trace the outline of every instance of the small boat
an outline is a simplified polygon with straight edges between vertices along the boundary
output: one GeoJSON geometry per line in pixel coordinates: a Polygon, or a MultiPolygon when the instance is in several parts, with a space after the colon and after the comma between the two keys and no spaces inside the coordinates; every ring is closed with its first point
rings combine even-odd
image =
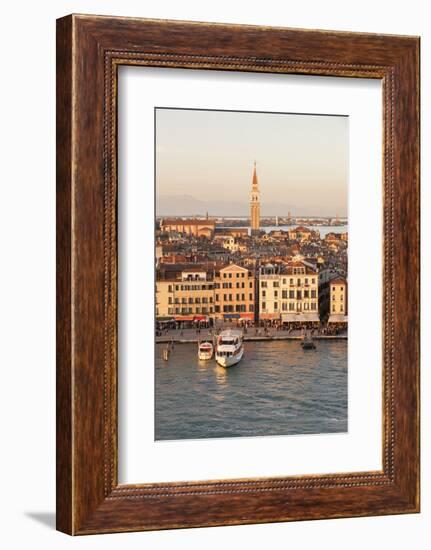
{"type": "Polygon", "coordinates": [[[218,364],[223,367],[227,368],[236,364],[242,359],[244,351],[243,342],[243,336],[242,331],[229,329],[221,332],[217,341],[215,357],[218,364]]]}
{"type": "Polygon", "coordinates": [[[210,360],[213,356],[214,348],[212,343],[207,341],[206,341],[199,343],[198,350],[198,356],[199,360],[210,360]]]}
{"type": "Polygon", "coordinates": [[[316,346],[311,335],[304,335],[302,341],[301,340],[301,345],[303,349],[316,349],[316,346]]]}

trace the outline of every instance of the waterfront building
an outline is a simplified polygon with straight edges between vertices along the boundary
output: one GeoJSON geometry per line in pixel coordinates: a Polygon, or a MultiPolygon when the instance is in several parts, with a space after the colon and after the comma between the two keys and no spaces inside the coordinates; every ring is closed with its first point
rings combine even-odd
{"type": "Polygon", "coordinates": [[[252,181],[252,187],[250,199],[250,210],[251,232],[252,236],[259,234],[260,228],[260,193],[258,183],[256,168],[256,162],[254,162],[254,165],[252,181]]]}
{"type": "Polygon", "coordinates": [[[259,269],[259,320],[279,320],[281,316],[281,296],[280,273],[280,266],[270,264],[266,264],[259,269]]]}
{"type": "Polygon", "coordinates": [[[183,234],[188,236],[212,238],[215,230],[215,221],[207,218],[203,219],[189,219],[176,218],[172,219],[161,219],[160,224],[161,232],[166,233],[176,233],[183,234]]]}
{"type": "Polygon", "coordinates": [[[198,266],[184,269],[179,272],[174,269],[169,269],[159,273],[156,282],[156,315],[157,319],[168,318],[180,321],[206,321],[214,315],[214,287],[213,272],[208,270],[203,269],[198,266]]]}
{"type": "Polygon", "coordinates": [[[281,319],[283,323],[287,323],[313,325],[319,323],[318,290],[319,290],[318,273],[316,268],[305,262],[289,262],[280,277],[281,305],[281,319]]]}
{"type": "Polygon", "coordinates": [[[222,268],[215,272],[214,283],[214,314],[217,319],[237,319],[254,320],[255,304],[255,281],[253,271],[241,266],[235,264],[231,264],[222,268]]]}
{"type": "Polygon", "coordinates": [[[172,291],[172,281],[164,280],[157,280],[156,283],[155,306],[156,312],[156,320],[172,319],[173,315],[172,311],[172,307],[170,298],[173,296],[172,291]]]}
{"type": "Polygon", "coordinates": [[[328,323],[346,323],[348,319],[348,284],[346,279],[339,277],[329,281],[330,291],[330,309],[328,323]]]}

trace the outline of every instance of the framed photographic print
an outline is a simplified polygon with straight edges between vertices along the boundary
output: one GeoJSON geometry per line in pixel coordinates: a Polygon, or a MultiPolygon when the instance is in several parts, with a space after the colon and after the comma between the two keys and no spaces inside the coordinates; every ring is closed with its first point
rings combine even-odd
{"type": "Polygon", "coordinates": [[[69,534],[82,534],[419,512],[419,39],[414,37],[123,18],[71,15],[57,21],[57,528],[69,534]]]}

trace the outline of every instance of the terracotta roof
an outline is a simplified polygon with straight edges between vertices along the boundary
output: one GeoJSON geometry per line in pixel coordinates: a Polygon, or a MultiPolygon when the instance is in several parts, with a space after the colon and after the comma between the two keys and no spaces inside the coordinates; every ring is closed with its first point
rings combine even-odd
{"type": "Polygon", "coordinates": [[[306,233],[311,233],[311,230],[308,228],[303,226],[299,226],[294,229],[289,231],[298,232],[298,231],[306,233]]]}
{"type": "Polygon", "coordinates": [[[191,219],[171,218],[161,219],[161,226],[172,225],[206,225],[215,226],[215,221],[208,219],[191,219]]]}
{"type": "Polygon", "coordinates": [[[337,278],[330,280],[329,282],[332,286],[332,284],[339,285],[346,285],[347,283],[348,282],[344,279],[340,277],[337,277],[337,278]]]}

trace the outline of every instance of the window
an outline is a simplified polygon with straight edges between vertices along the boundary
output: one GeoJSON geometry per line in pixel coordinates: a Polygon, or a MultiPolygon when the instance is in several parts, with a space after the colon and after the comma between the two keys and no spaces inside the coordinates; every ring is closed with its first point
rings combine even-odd
{"type": "Polygon", "coordinates": [[[305,284],[308,285],[308,278],[305,278],[305,284]]]}
{"type": "Polygon", "coordinates": [[[168,314],[171,315],[173,314],[173,308],[168,308],[168,314]]]}
{"type": "Polygon", "coordinates": [[[169,297],[168,299],[168,303],[171,304],[172,304],[172,297],[169,297]]]}
{"type": "Polygon", "coordinates": [[[263,288],[267,288],[267,283],[266,281],[262,281],[261,283],[261,287],[263,288]]]}
{"type": "Polygon", "coordinates": [[[287,311],[288,304],[286,303],[288,302],[282,302],[282,309],[283,311],[287,311]]]}
{"type": "Polygon", "coordinates": [[[277,298],[278,298],[278,291],[274,291],[274,297],[277,298]]]}
{"type": "Polygon", "coordinates": [[[343,304],[341,304],[340,307],[340,311],[343,312],[343,304]]]}
{"type": "Polygon", "coordinates": [[[232,273],[229,273],[228,276],[230,278],[232,278],[232,273]]]}
{"type": "Polygon", "coordinates": [[[200,313],[200,307],[196,307],[196,313],[200,313]]]}
{"type": "Polygon", "coordinates": [[[208,299],[207,297],[203,297],[202,299],[202,303],[206,304],[207,302],[208,304],[208,299]]]}
{"type": "Polygon", "coordinates": [[[294,303],[289,303],[289,311],[293,311],[294,309],[294,303]]]}
{"type": "Polygon", "coordinates": [[[332,308],[332,311],[335,312],[336,308],[335,307],[335,303],[332,308]]]}
{"type": "Polygon", "coordinates": [[[239,278],[239,273],[236,273],[236,278],[239,278]]]}
{"type": "Polygon", "coordinates": [[[173,288],[172,285],[168,285],[168,292],[173,292],[173,288]]]}
{"type": "Polygon", "coordinates": [[[285,285],[286,285],[286,280],[284,277],[282,280],[282,284],[285,285]]]}
{"type": "Polygon", "coordinates": [[[241,300],[244,301],[245,299],[245,294],[241,294],[241,300]]]}
{"type": "Polygon", "coordinates": [[[309,298],[309,290],[304,290],[304,298],[309,298]]]}
{"type": "MultiPolygon", "coordinates": [[[[199,304],[201,300],[200,297],[196,297],[195,302],[197,304],[199,304]]],[[[205,298],[203,298],[202,300],[204,303],[205,299],[205,298]]]]}
{"type": "Polygon", "coordinates": [[[254,306],[255,305],[251,304],[249,306],[249,312],[253,312],[254,310],[254,306]]]}
{"type": "Polygon", "coordinates": [[[250,281],[249,286],[249,288],[252,288],[253,287],[253,283],[254,282],[250,281]]]}
{"type": "Polygon", "coordinates": [[[262,292],[262,297],[265,298],[266,296],[266,292],[264,289],[262,292]]]}
{"type": "Polygon", "coordinates": [[[288,297],[288,295],[287,290],[282,290],[282,299],[287,299],[288,297]]]}
{"type": "Polygon", "coordinates": [[[250,302],[252,299],[253,301],[253,296],[250,292],[249,297],[250,302]]]}
{"type": "Polygon", "coordinates": [[[243,273],[241,273],[241,277],[244,278],[245,276],[245,274],[243,273]]]}
{"type": "Polygon", "coordinates": [[[312,284],[315,284],[315,278],[312,278],[312,284]]]}
{"type": "Polygon", "coordinates": [[[278,288],[279,286],[279,281],[273,281],[273,286],[274,288],[278,288]]]}
{"type": "Polygon", "coordinates": [[[295,297],[295,292],[294,290],[290,290],[289,293],[289,297],[290,299],[294,299],[295,297]]]}
{"type": "Polygon", "coordinates": [[[238,281],[236,284],[236,288],[240,288],[240,284],[238,281]]]}
{"type": "Polygon", "coordinates": [[[289,281],[289,284],[293,286],[294,282],[293,278],[292,277],[289,281]]]}
{"type": "Polygon", "coordinates": [[[219,301],[219,294],[216,294],[215,296],[215,300],[218,301],[219,301]]]}
{"type": "Polygon", "coordinates": [[[240,294],[236,294],[236,301],[239,301],[240,299],[240,294]]]}
{"type": "Polygon", "coordinates": [[[274,302],[274,310],[278,310],[278,302],[274,302]]]}
{"type": "Polygon", "coordinates": [[[189,298],[188,301],[189,304],[193,304],[194,302],[193,298],[189,298]]]}
{"type": "Polygon", "coordinates": [[[333,286],[333,292],[335,292],[336,288],[337,287],[333,286]]]}
{"type": "Polygon", "coordinates": [[[298,292],[297,290],[296,297],[299,300],[303,299],[302,298],[302,294],[300,290],[298,292]]]}
{"type": "Polygon", "coordinates": [[[265,310],[266,310],[266,302],[262,302],[262,309],[265,310]]]}
{"type": "Polygon", "coordinates": [[[308,310],[309,309],[309,305],[306,301],[304,304],[304,310],[308,310]]]}
{"type": "Polygon", "coordinates": [[[311,290],[311,298],[316,298],[316,290],[311,290]]]}

